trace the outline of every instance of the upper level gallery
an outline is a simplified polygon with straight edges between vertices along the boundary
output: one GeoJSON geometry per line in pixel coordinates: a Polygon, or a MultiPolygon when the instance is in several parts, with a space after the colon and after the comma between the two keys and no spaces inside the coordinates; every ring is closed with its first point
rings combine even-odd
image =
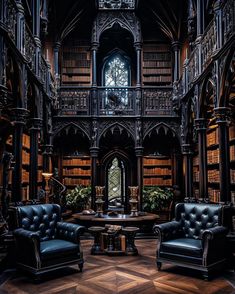
{"type": "Polygon", "coordinates": [[[211,63],[215,62],[223,48],[229,45],[235,34],[235,4],[233,0],[221,1],[214,1],[213,10],[209,23],[205,24],[202,31],[200,20],[200,11],[203,1],[188,1],[187,7],[181,6],[181,0],[176,8],[169,9],[168,16],[173,16],[174,9],[182,10],[183,16],[174,24],[178,30],[185,21],[196,21],[197,32],[194,40],[190,40],[190,33],[183,30],[178,34],[174,34],[174,26],[156,4],[151,7],[145,5],[143,1],[126,0],[122,1],[101,0],[78,3],[72,12],[70,21],[66,23],[63,8],[69,10],[69,5],[58,3],[57,22],[53,19],[48,19],[48,10],[55,1],[45,1],[37,0],[28,5],[30,1],[2,0],[0,4],[0,31],[8,46],[26,66],[28,70],[42,86],[44,92],[55,101],[56,115],[61,116],[69,115],[126,116],[178,116],[174,109],[178,96],[186,95],[193,85],[207,69],[211,63]],[[190,2],[197,2],[197,7],[192,8],[190,2]],[[176,93],[175,89],[177,84],[181,84],[176,93]],[[90,8],[93,12],[86,13],[90,8]]]}

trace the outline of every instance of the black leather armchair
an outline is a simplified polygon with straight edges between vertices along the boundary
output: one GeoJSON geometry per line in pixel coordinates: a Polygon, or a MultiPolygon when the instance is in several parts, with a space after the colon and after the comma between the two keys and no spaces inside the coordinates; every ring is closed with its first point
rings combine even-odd
{"type": "Polygon", "coordinates": [[[226,262],[227,255],[226,244],[226,236],[228,229],[222,225],[223,213],[226,211],[222,205],[212,204],[180,203],[176,205],[175,212],[175,220],[170,222],[154,226],[154,230],[158,237],[157,254],[157,266],[160,271],[162,262],[171,263],[181,266],[200,270],[205,278],[208,279],[210,273],[215,270],[221,268],[226,262]]]}
{"type": "Polygon", "coordinates": [[[17,266],[37,276],[43,273],[63,267],[72,264],[77,263],[81,272],[82,270],[84,261],[82,251],[80,245],[80,235],[83,231],[84,227],[71,223],[61,222],[61,209],[59,205],[55,204],[43,204],[41,205],[31,205],[19,207],[16,208],[17,214],[18,229],[14,230],[14,234],[16,242],[17,255],[17,266]]]}

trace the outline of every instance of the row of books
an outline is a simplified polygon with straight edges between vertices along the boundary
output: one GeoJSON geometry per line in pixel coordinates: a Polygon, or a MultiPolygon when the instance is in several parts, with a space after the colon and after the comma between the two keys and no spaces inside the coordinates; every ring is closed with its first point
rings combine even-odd
{"type": "Polygon", "coordinates": [[[87,186],[91,184],[91,183],[90,179],[78,179],[65,177],[63,180],[64,185],[71,185],[69,186],[73,185],[71,186],[82,185],[87,186]]]}
{"type": "Polygon", "coordinates": [[[144,178],[143,180],[143,184],[148,186],[149,185],[163,185],[168,186],[172,185],[172,179],[155,178],[144,178]]]}
{"type": "Polygon", "coordinates": [[[166,83],[171,83],[172,79],[172,77],[170,76],[164,76],[160,75],[162,76],[145,76],[143,80],[143,83],[161,83],[159,82],[166,83]]]}
{"type": "Polygon", "coordinates": [[[91,81],[91,80],[90,76],[81,75],[83,76],[73,75],[71,76],[63,74],[62,77],[62,81],[65,82],[71,82],[86,83],[90,83],[91,81]]]}
{"type": "Polygon", "coordinates": [[[207,153],[207,159],[209,164],[218,163],[219,163],[219,149],[214,149],[216,150],[208,150],[207,153]]]}
{"type": "Polygon", "coordinates": [[[69,60],[90,60],[90,56],[89,52],[63,52],[63,59],[64,61],[69,60]]]}
{"type": "Polygon", "coordinates": [[[90,47],[88,46],[65,46],[67,47],[63,47],[63,52],[64,52],[68,53],[66,52],[76,53],[85,52],[89,51],[90,47]]]}
{"type": "Polygon", "coordinates": [[[193,168],[193,182],[199,182],[199,171],[197,167],[197,169],[193,168]]]}
{"type": "Polygon", "coordinates": [[[231,183],[234,184],[235,184],[235,170],[231,169],[230,168],[230,173],[231,183]]]}
{"type": "Polygon", "coordinates": [[[166,74],[171,75],[172,73],[172,69],[170,68],[144,68],[143,70],[143,74],[146,75],[153,75],[166,74]]]}
{"type": "Polygon", "coordinates": [[[145,52],[144,51],[143,56],[144,61],[149,60],[157,60],[166,61],[171,60],[171,53],[169,52],[145,52]]]}
{"type": "Polygon", "coordinates": [[[213,145],[218,144],[218,129],[216,129],[211,132],[207,134],[207,146],[209,146],[213,145]]]}
{"type": "Polygon", "coordinates": [[[229,139],[232,140],[230,139],[235,139],[235,125],[231,125],[233,126],[230,126],[229,131],[229,139]]]}
{"type": "Polygon", "coordinates": [[[73,158],[69,159],[63,159],[63,166],[74,166],[79,165],[77,166],[82,165],[90,165],[91,163],[91,162],[90,158],[83,158],[85,159],[79,158],[73,158]]]}
{"type": "Polygon", "coordinates": [[[24,164],[28,164],[29,166],[30,160],[30,153],[24,150],[22,150],[22,163],[24,164]]]}
{"type": "Polygon", "coordinates": [[[170,50],[169,46],[165,44],[148,43],[146,45],[146,42],[143,46],[143,52],[167,52],[165,51],[169,52],[170,50]]]}
{"type": "Polygon", "coordinates": [[[208,196],[210,200],[210,201],[215,202],[220,202],[220,191],[216,189],[210,188],[208,188],[208,196]]]}
{"type": "Polygon", "coordinates": [[[70,169],[64,168],[63,171],[63,175],[90,175],[91,173],[90,169],[76,168],[70,169]]]}
{"type": "Polygon", "coordinates": [[[171,163],[171,159],[165,159],[149,158],[144,158],[144,162],[143,160],[144,165],[159,165],[157,166],[164,165],[169,165],[170,167],[171,163]]]}
{"type": "Polygon", "coordinates": [[[90,60],[74,60],[70,59],[72,60],[64,60],[63,63],[63,67],[77,67],[90,68],[91,62],[90,60]]]}
{"type": "Polygon", "coordinates": [[[29,172],[24,169],[22,171],[22,182],[24,183],[28,183],[29,181],[29,172]]]}
{"type": "Polygon", "coordinates": [[[211,170],[208,170],[208,182],[211,183],[219,183],[220,181],[220,179],[219,170],[215,169],[211,170]]]}
{"type": "Polygon", "coordinates": [[[30,139],[29,135],[23,134],[22,139],[22,143],[23,147],[28,148],[29,150],[30,146],[30,139]]]}
{"type": "Polygon", "coordinates": [[[143,61],[143,68],[170,68],[172,67],[172,65],[171,61],[153,61],[147,60],[149,61],[143,61]]]}
{"type": "Polygon", "coordinates": [[[85,67],[80,68],[74,67],[75,68],[71,67],[65,67],[64,69],[63,67],[62,73],[65,74],[90,74],[90,68],[83,68],[85,67]]]}
{"type": "Polygon", "coordinates": [[[194,156],[193,159],[193,166],[195,166],[199,165],[199,156],[197,155],[198,156],[194,156]]]}
{"type": "Polygon", "coordinates": [[[231,145],[230,148],[230,159],[231,161],[235,161],[235,145],[231,145]]]}
{"type": "Polygon", "coordinates": [[[155,174],[156,175],[171,175],[171,168],[160,168],[154,167],[156,168],[144,168],[144,174],[147,175],[155,174]]]}
{"type": "Polygon", "coordinates": [[[231,194],[231,201],[235,206],[235,191],[232,191],[231,194]]]}

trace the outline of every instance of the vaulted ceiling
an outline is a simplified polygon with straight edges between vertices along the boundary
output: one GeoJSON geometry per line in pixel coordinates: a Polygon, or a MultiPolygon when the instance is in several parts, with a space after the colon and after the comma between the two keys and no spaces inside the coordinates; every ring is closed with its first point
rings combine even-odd
{"type": "MultiPolygon", "coordinates": [[[[151,26],[151,32],[156,32],[160,37],[164,37],[171,41],[181,40],[183,35],[185,35],[185,30],[187,18],[187,1],[181,0],[139,0],[137,3],[136,13],[140,19],[142,24],[143,33],[148,33],[151,26]]],[[[97,12],[96,0],[69,0],[63,1],[53,0],[49,0],[49,36],[55,41],[60,41],[66,38],[73,30],[80,28],[80,31],[90,31],[92,26],[93,21],[97,12]]]]}

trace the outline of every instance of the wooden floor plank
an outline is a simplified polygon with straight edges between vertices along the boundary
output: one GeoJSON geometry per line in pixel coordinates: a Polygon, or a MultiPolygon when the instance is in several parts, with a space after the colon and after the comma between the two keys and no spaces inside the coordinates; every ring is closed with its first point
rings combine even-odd
{"type": "Polygon", "coordinates": [[[235,288],[221,275],[208,282],[203,280],[198,272],[180,268],[172,265],[164,264],[163,270],[158,272],[156,266],[156,240],[148,239],[144,240],[135,240],[139,251],[139,256],[91,256],[90,251],[92,240],[82,240],[85,261],[83,273],[80,273],[77,266],[68,267],[62,270],[47,274],[39,284],[34,284],[30,278],[20,273],[14,273],[0,288],[0,294],[96,294],[152,294],[156,293],[167,294],[171,293],[184,294],[235,294],[235,288]]]}

